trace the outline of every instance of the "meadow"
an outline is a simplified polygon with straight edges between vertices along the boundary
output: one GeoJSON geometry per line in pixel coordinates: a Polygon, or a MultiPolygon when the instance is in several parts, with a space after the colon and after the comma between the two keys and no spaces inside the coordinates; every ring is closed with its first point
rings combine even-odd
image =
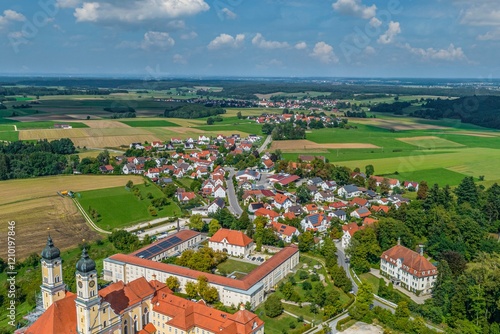
{"type": "Polygon", "coordinates": [[[142,182],[136,185],[140,192],[141,198],[135,196],[131,190],[126,188],[124,184],[118,187],[88,191],[78,192],[76,198],[86,212],[90,215],[90,209],[96,210],[100,215],[100,219],[93,219],[94,223],[101,228],[110,231],[114,229],[132,225],[136,223],[150,221],[157,218],[172,217],[181,213],[180,209],[176,203],[172,202],[157,212],[157,216],[152,216],[148,209],[151,205],[151,200],[147,196],[149,192],[154,198],[164,197],[163,193],[154,185],[150,183],[144,184],[142,182]]]}

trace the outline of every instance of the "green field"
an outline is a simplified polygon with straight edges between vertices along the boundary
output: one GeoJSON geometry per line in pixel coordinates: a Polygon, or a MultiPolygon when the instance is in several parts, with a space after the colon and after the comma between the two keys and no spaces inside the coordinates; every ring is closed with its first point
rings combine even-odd
{"type": "Polygon", "coordinates": [[[132,127],[177,127],[180,125],[164,120],[134,120],[132,121],[120,121],[120,122],[132,127]]]}
{"type": "Polygon", "coordinates": [[[0,141],[16,141],[19,139],[18,132],[14,131],[0,131],[0,141]]]}
{"type": "Polygon", "coordinates": [[[54,129],[54,125],[57,124],[67,124],[72,126],[72,128],[88,128],[89,126],[83,123],[79,122],[68,122],[60,121],[62,122],[44,121],[33,121],[29,122],[19,122],[15,123],[16,127],[20,130],[37,129],[54,129]]]}
{"type": "Polygon", "coordinates": [[[436,168],[434,169],[426,169],[403,173],[386,175],[387,177],[399,179],[401,181],[406,181],[404,180],[419,182],[425,180],[429,185],[438,184],[442,186],[445,185],[458,185],[466,175],[463,173],[455,172],[455,171],[443,168],[436,168]]]}
{"type": "Polygon", "coordinates": [[[125,186],[98,190],[86,191],[79,193],[78,200],[86,212],[89,213],[89,207],[95,210],[101,215],[100,220],[94,222],[100,227],[107,230],[111,230],[115,228],[120,228],[142,222],[164,217],[172,217],[176,215],[180,215],[180,209],[173,201],[161,210],[157,210],[157,216],[151,216],[147,208],[151,205],[151,200],[147,199],[147,194],[151,193],[155,199],[163,196],[162,192],[155,186],[151,184],[147,187],[141,183],[138,187],[143,197],[142,200],[138,198],[130,191],[125,188],[125,186]]]}

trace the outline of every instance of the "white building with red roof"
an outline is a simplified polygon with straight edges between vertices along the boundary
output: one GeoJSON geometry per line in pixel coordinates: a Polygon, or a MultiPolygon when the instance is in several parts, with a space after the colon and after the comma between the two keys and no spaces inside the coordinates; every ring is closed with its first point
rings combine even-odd
{"type": "Polygon", "coordinates": [[[382,253],[381,258],[380,270],[381,274],[389,278],[394,284],[399,285],[412,292],[424,295],[431,294],[436,281],[438,272],[436,267],[428,259],[423,256],[423,249],[421,245],[420,249],[420,253],[416,252],[401,245],[399,239],[397,245],[382,253]]]}
{"type": "Polygon", "coordinates": [[[219,229],[209,240],[209,247],[215,251],[220,251],[228,254],[234,256],[240,256],[245,257],[250,254],[254,247],[254,243],[252,239],[240,231],[233,230],[227,229],[219,229]]]}

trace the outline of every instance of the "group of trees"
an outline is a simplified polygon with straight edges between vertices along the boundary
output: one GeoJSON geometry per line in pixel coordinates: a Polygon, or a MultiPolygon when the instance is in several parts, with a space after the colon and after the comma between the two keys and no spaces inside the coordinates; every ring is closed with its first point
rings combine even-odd
{"type": "Polygon", "coordinates": [[[179,118],[192,119],[201,118],[220,115],[226,113],[225,109],[218,107],[209,107],[199,104],[183,104],[169,107],[165,110],[163,116],[169,118],[179,118]]]}
{"type": "Polygon", "coordinates": [[[204,247],[196,251],[190,249],[183,252],[179,257],[175,259],[175,264],[195,270],[206,272],[211,272],[219,264],[223,262],[227,259],[227,254],[217,251],[217,252],[208,247],[204,247]]]}
{"type": "Polygon", "coordinates": [[[201,298],[206,302],[210,304],[216,303],[219,299],[218,290],[214,287],[210,287],[208,284],[208,279],[204,276],[199,276],[196,283],[190,281],[186,283],[185,288],[186,293],[189,298],[201,298]]]}
{"type": "Polygon", "coordinates": [[[0,143],[0,180],[40,176],[53,175],[72,172],[66,155],[74,153],[75,149],[73,142],[68,138],[51,141],[43,140],[34,143],[18,141],[9,143],[0,143]]]}
{"type": "Polygon", "coordinates": [[[382,103],[372,106],[370,109],[371,112],[375,112],[392,113],[397,115],[401,115],[403,114],[403,110],[408,107],[411,106],[411,102],[396,102],[392,103],[382,103]]]}
{"type": "Polygon", "coordinates": [[[297,126],[292,122],[285,122],[287,123],[279,124],[267,123],[263,125],[262,130],[263,134],[271,135],[273,140],[288,140],[305,139],[306,137],[304,128],[297,126]]]}

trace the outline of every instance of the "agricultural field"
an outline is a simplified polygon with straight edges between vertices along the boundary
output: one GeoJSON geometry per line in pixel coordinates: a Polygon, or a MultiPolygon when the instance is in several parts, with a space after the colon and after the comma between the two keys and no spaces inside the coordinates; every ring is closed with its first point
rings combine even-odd
{"type": "MultiPolygon", "coordinates": [[[[140,176],[97,176],[68,175],[3,181],[0,182],[0,220],[4,222],[11,221],[16,221],[16,256],[20,261],[35,251],[39,252],[45,245],[46,237],[49,231],[53,238],[58,240],[58,248],[67,249],[77,246],[84,239],[90,241],[100,236],[88,226],[71,199],[67,197],[61,197],[56,193],[65,190],[82,191],[112,187],[123,185],[130,179],[138,183],[143,182],[140,176]]],[[[7,224],[0,224],[0,234],[6,235],[7,229],[7,224]]],[[[0,247],[3,253],[7,249],[4,244],[6,240],[0,239],[0,247]]],[[[1,253],[0,257],[4,259],[6,254],[1,253]]]]}
{"type": "Polygon", "coordinates": [[[478,180],[484,176],[484,185],[500,182],[500,174],[495,166],[500,165],[500,132],[447,120],[423,123],[417,119],[388,117],[383,119],[350,119],[348,124],[353,127],[346,129],[337,128],[314,130],[307,134],[307,141],[273,142],[271,149],[281,149],[286,159],[296,160],[300,154],[321,155],[334,164],[363,169],[368,164],[374,165],[376,174],[385,175],[403,180],[412,180],[417,182],[425,180],[432,184],[456,186],[466,176],[473,176],[478,180]],[[372,148],[364,148],[361,144],[372,145],[372,148]]]}
{"type": "Polygon", "coordinates": [[[135,120],[131,121],[121,121],[121,123],[125,124],[132,127],[175,127],[179,126],[178,124],[174,123],[164,120],[135,120]]]}
{"type": "Polygon", "coordinates": [[[140,198],[134,195],[133,192],[125,187],[125,183],[117,187],[87,191],[78,192],[76,198],[86,212],[92,217],[91,212],[93,210],[97,211],[100,216],[98,219],[93,218],[94,223],[103,229],[110,231],[116,228],[120,228],[142,222],[150,221],[157,218],[170,217],[181,214],[180,209],[175,202],[171,202],[160,210],[157,210],[157,216],[152,216],[148,209],[151,205],[151,199],[147,198],[150,192],[153,199],[163,197],[163,193],[154,185],[148,182],[146,186],[143,181],[136,184],[140,192],[140,198]]]}

